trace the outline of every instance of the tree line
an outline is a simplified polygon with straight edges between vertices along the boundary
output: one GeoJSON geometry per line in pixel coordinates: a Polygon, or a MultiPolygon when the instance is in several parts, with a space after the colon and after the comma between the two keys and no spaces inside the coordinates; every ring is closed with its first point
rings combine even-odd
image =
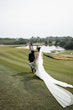
{"type": "Polygon", "coordinates": [[[34,44],[34,43],[37,44],[35,43],[40,43],[46,45],[52,46],[53,45],[62,47],[66,49],[70,49],[73,50],[73,37],[68,36],[64,37],[53,37],[51,36],[43,38],[37,37],[32,36],[30,39],[18,38],[19,39],[13,38],[0,38],[0,44],[7,45],[22,45],[20,44],[28,45],[29,41],[30,42],[34,44]]]}

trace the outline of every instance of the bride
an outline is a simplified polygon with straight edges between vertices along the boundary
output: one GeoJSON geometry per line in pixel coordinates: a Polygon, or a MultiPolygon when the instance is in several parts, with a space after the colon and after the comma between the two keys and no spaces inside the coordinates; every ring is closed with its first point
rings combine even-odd
{"type": "Polygon", "coordinates": [[[44,47],[39,48],[41,47],[37,47],[36,60],[36,71],[35,75],[37,76],[44,81],[44,82],[51,93],[62,107],[64,107],[69,106],[73,104],[73,94],[65,89],[61,87],[68,87],[73,88],[73,85],[71,85],[61,81],[59,81],[50,76],[45,70],[43,66],[43,60],[42,55],[44,51],[44,48],[46,51],[46,46],[44,47]]]}

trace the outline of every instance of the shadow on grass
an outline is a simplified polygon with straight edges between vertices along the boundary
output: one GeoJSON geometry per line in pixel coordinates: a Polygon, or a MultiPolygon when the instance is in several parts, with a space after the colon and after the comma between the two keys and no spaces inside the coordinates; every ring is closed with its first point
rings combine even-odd
{"type": "MultiPolygon", "coordinates": [[[[25,88],[23,89],[27,91],[27,93],[31,93],[31,95],[34,90],[35,92],[37,87],[38,88],[39,87],[41,82],[40,78],[37,77],[34,73],[28,72],[22,72],[18,73],[14,75],[11,75],[14,77],[18,79],[20,80],[18,80],[20,85],[21,85],[21,88],[25,88]],[[39,83],[39,85],[36,84],[39,83]]],[[[35,93],[34,92],[34,94],[35,94],[35,93]]]]}
{"type": "Polygon", "coordinates": [[[35,80],[39,80],[41,79],[34,74],[35,73],[29,72],[22,72],[18,73],[14,75],[11,75],[15,77],[16,76],[20,76],[24,78],[25,79],[32,80],[37,79],[35,80]]]}
{"type": "Polygon", "coordinates": [[[25,76],[26,74],[30,74],[32,72],[21,72],[19,73],[18,73],[14,75],[11,76],[25,76]]]}

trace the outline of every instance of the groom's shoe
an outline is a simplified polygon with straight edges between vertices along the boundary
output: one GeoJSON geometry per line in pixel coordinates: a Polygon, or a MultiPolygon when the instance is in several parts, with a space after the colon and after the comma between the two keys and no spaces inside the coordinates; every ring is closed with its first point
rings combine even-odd
{"type": "Polygon", "coordinates": [[[33,67],[32,69],[32,74],[33,72],[33,67]]]}
{"type": "Polygon", "coordinates": [[[34,72],[36,72],[36,69],[34,67],[34,72]]]}

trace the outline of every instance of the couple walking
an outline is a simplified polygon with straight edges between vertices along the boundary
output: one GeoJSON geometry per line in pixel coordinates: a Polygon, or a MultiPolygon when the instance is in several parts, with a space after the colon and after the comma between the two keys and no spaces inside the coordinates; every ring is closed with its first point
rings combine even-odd
{"type": "Polygon", "coordinates": [[[34,53],[32,44],[30,44],[29,48],[30,50],[29,55],[29,59],[32,72],[35,70],[35,63],[36,65],[36,70],[35,75],[44,81],[44,82],[51,93],[55,98],[58,102],[63,108],[69,106],[73,104],[73,94],[64,88],[67,88],[65,87],[73,88],[73,85],[60,81],[55,79],[49,75],[50,74],[46,72],[43,65],[43,57],[42,57],[44,50],[46,50],[47,47],[46,46],[42,46],[41,49],[38,47],[37,48],[36,56],[34,53]]]}
{"type": "Polygon", "coordinates": [[[29,60],[32,73],[34,73],[36,71],[35,66],[37,59],[38,59],[40,47],[37,47],[37,51],[35,56],[35,52],[34,52],[32,43],[30,43],[29,47],[29,51],[28,60],[29,60]]]}

